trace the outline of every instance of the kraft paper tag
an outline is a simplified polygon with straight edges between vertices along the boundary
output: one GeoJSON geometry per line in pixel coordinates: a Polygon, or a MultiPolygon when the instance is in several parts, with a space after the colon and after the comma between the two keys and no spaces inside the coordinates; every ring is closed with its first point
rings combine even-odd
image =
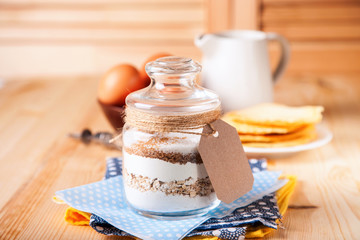
{"type": "MultiPolygon", "coordinates": [[[[230,203],[242,196],[251,190],[253,185],[254,180],[252,172],[236,129],[220,119],[211,123],[212,127],[218,132],[213,135],[204,135],[201,137],[198,149],[205,167],[218,199],[226,203],[230,203]]],[[[205,126],[203,132],[209,134],[213,131],[209,126],[205,126]]]]}

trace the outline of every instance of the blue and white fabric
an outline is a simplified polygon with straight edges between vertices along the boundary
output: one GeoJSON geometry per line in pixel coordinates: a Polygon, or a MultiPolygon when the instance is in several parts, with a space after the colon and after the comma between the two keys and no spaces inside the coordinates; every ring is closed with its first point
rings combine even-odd
{"type": "Polygon", "coordinates": [[[254,172],[254,184],[253,189],[242,197],[230,204],[221,203],[218,207],[205,216],[187,219],[177,220],[161,220],[144,217],[133,212],[127,205],[125,199],[122,185],[121,166],[121,158],[111,158],[107,160],[107,166],[106,179],[102,181],[57,192],[56,195],[62,199],[73,208],[93,214],[90,221],[90,226],[99,232],[108,235],[133,236],[145,239],[180,239],[186,236],[204,235],[217,236],[224,239],[241,239],[245,233],[245,225],[260,223],[268,227],[277,228],[275,220],[281,217],[277,208],[275,196],[272,193],[286,184],[286,180],[277,180],[281,172],[266,171],[266,160],[258,160],[252,159],[249,161],[252,168],[259,169],[254,172]]]}

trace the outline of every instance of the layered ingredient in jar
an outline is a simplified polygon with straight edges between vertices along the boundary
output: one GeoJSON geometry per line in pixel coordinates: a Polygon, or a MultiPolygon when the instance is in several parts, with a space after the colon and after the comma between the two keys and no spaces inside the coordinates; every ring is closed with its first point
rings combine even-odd
{"type": "MultiPolygon", "coordinates": [[[[123,172],[125,187],[125,192],[129,203],[137,209],[158,212],[177,212],[205,208],[217,201],[215,193],[197,148],[200,140],[200,135],[193,134],[173,133],[149,133],[132,128],[124,132],[124,140],[123,153],[124,157],[123,172]]],[[[197,132],[201,132],[200,128],[197,132]]]]}

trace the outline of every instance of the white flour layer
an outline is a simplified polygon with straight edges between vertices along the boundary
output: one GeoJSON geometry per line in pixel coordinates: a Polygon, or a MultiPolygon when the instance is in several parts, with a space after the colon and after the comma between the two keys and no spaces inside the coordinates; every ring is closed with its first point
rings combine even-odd
{"type": "Polygon", "coordinates": [[[125,151],[123,151],[123,166],[129,174],[131,173],[152,179],[158,178],[161,181],[167,182],[177,180],[184,180],[190,177],[192,177],[195,181],[199,178],[204,178],[208,176],[204,164],[197,164],[189,162],[185,164],[176,164],[167,162],[159,159],[151,158],[147,158],[135,155],[129,154],[125,151]]]}
{"type": "Polygon", "coordinates": [[[155,192],[151,191],[142,192],[136,189],[129,187],[125,185],[125,192],[129,203],[134,207],[140,210],[152,211],[157,212],[173,212],[194,210],[204,208],[218,202],[218,201],[214,192],[207,196],[197,196],[193,197],[181,195],[166,195],[165,193],[156,191],[155,192]]]}

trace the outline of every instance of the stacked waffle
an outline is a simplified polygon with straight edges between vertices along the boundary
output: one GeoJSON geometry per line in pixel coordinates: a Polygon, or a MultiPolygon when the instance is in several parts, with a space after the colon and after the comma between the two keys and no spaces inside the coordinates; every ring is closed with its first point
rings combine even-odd
{"type": "Polygon", "coordinates": [[[229,112],[222,117],[222,119],[236,128],[239,134],[241,140],[244,146],[265,148],[270,147],[283,147],[294,146],[310,142],[316,138],[316,133],[315,124],[320,122],[322,118],[323,107],[319,106],[311,106],[293,107],[272,103],[265,103],[241,110],[229,112]]]}

